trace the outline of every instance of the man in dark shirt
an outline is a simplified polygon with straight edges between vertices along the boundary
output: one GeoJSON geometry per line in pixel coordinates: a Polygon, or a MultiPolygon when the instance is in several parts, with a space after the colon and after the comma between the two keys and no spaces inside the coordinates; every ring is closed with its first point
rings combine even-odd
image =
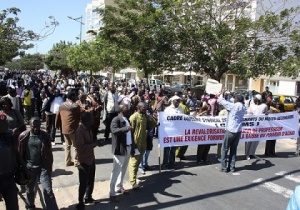
{"type": "Polygon", "coordinates": [[[46,208],[49,209],[58,210],[58,208],[54,194],[52,188],[52,182],[51,177],[53,161],[53,156],[51,148],[51,139],[48,133],[44,131],[40,130],[41,123],[39,119],[35,117],[30,120],[31,129],[27,130],[20,134],[18,141],[18,151],[21,157],[25,163],[27,168],[30,172],[32,181],[26,186],[26,209],[30,210],[35,208],[34,202],[35,198],[34,188],[38,181],[41,183],[43,189],[44,195],[44,199],[46,204],[46,208]]]}
{"type": "Polygon", "coordinates": [[[78,194],[79,203],[76,205],[76,209],[80,209],[80,210],[85,208],[85,204],[92,203],[96,202],[92,197],[94,187],[95,171],[95,161],[94,148],[101,145],[101,142],[96,142],[93,137],[93,134],[91,128],[94,122],[93,114],[86,112],[82,112],[80,118],[81,116],[81,123],[77,129],[76,128],[76,133],[75,137],[76,141],[78,158],[78,164],[77,164],[79,175],[79,196],[78,194]],[[85,195],[85,200],[84,198],[85,195]]]}
{"type": "Polygon", "coordinates": [[[269,91],[269,87],[267,86],[266,85],[265,90],[262,94],[262,102],[265,103],[267,102],[267,98],[269,97],[272,98],[272,93],[273,92],[269,91]]]}

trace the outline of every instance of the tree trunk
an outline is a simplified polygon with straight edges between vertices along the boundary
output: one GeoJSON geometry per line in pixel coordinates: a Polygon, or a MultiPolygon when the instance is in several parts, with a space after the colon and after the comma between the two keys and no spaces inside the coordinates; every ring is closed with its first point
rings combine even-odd
{"type": "Polygon", "coordinates": [[[90,70],[90,84],[92,84],[93,78],[93,72],[94,71],[90,70]]]}

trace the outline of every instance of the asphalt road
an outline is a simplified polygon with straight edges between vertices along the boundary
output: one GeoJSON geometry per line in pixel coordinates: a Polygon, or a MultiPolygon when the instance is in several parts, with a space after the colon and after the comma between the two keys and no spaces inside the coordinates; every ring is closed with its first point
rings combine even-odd
{"type": "MultiPolygon", "coordinates": [[[[86,209],[159,209],[219,210],[244,209],[266,210],[268,209],[277,210],[285,209],[292,193],[294,189],[300,182],[300,175],[299,158],[294,155],[296,144],[295,139],[277,140],[276,149],[278,157],[274,158],[263,157],[265,142],[261,142],[258,147],[256,153],[261,159],[245,160],[244,151],[244,143],[240,143],[238,149],[238,158],[235,173],[221,173],[214,168],[219,165],[216,156],[217,147],[212,145],[209,155],[210,164],[206,165],[201,165],[196,163],[196,151],[197,147],[189,147],[186,154],[187,160],[180,162],[177,159],[177,169],[159,172],[158,169],[158,150],[156,146],[151,153],[149,163],[154,169],[148,172],[144,176],[140,176],[142,189],[131,191],[129,195],[122,195],[120,202],[116,203],[109,202],[108,197],[108,192],[109,180],[112,167],[112,162],[111,145],[106,145],[95,149],[97,169],[96,170],[96,184],[93,196],[101,201],[96,205],[87,207],[86,209]]],[[[53,184],[53,188],[57,199],[60,204],[60,209],[74,209],[74,205],[77,201],[78,183],[78,172],[76,167],[65,167],[63,145],[60,144],[60,137],[56,138],[57,145],[53,146],[54,161],[53,184]]],[[[129,187],[127,174],[125,178],[127,188],[129,187]]],[[[20,199],[20,209],[24,209],[24,205],[20,199]]],[[[4,209],[3,202],[0,202],[0,209],[4,209]]],[[[157,145],[157,139],[154,139],[154,144],[157,145]]],[[[97,137],[102,138],[102,133],[97,137]]],[[[37,196],[36,203],[39,199],[39,196],[37,196]]]]}

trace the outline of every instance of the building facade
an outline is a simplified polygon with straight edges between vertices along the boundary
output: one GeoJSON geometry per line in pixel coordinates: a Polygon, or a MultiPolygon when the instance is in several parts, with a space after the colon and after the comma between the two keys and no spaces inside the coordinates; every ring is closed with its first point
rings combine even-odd
{"type": "Polygon", "coordinates": [[[89,42],[89,41],[93,40],[95,36],[87,32],[92,30],[96,32],[103,26],[103,22],[101,17],[97,12],[93,11],[98,8],[103,9],[108,5],[112,5],[113,4],[113,0],[93,0],[92,2],[87,4],[85,11],[86,18],[85,19],[85,33],[84,40],[89,42]]]}

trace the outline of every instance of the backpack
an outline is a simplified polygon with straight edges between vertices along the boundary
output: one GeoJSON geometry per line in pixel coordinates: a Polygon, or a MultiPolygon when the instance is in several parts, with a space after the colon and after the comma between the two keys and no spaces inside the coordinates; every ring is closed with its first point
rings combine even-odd
{"type": "Polygon", "coordinates": [[[15,172],[17,163],[16,162],[16,152],[15,152],[12,132],[9,131],[1,135],[0,138],[0,175],[9,174],[15,172]]]}

